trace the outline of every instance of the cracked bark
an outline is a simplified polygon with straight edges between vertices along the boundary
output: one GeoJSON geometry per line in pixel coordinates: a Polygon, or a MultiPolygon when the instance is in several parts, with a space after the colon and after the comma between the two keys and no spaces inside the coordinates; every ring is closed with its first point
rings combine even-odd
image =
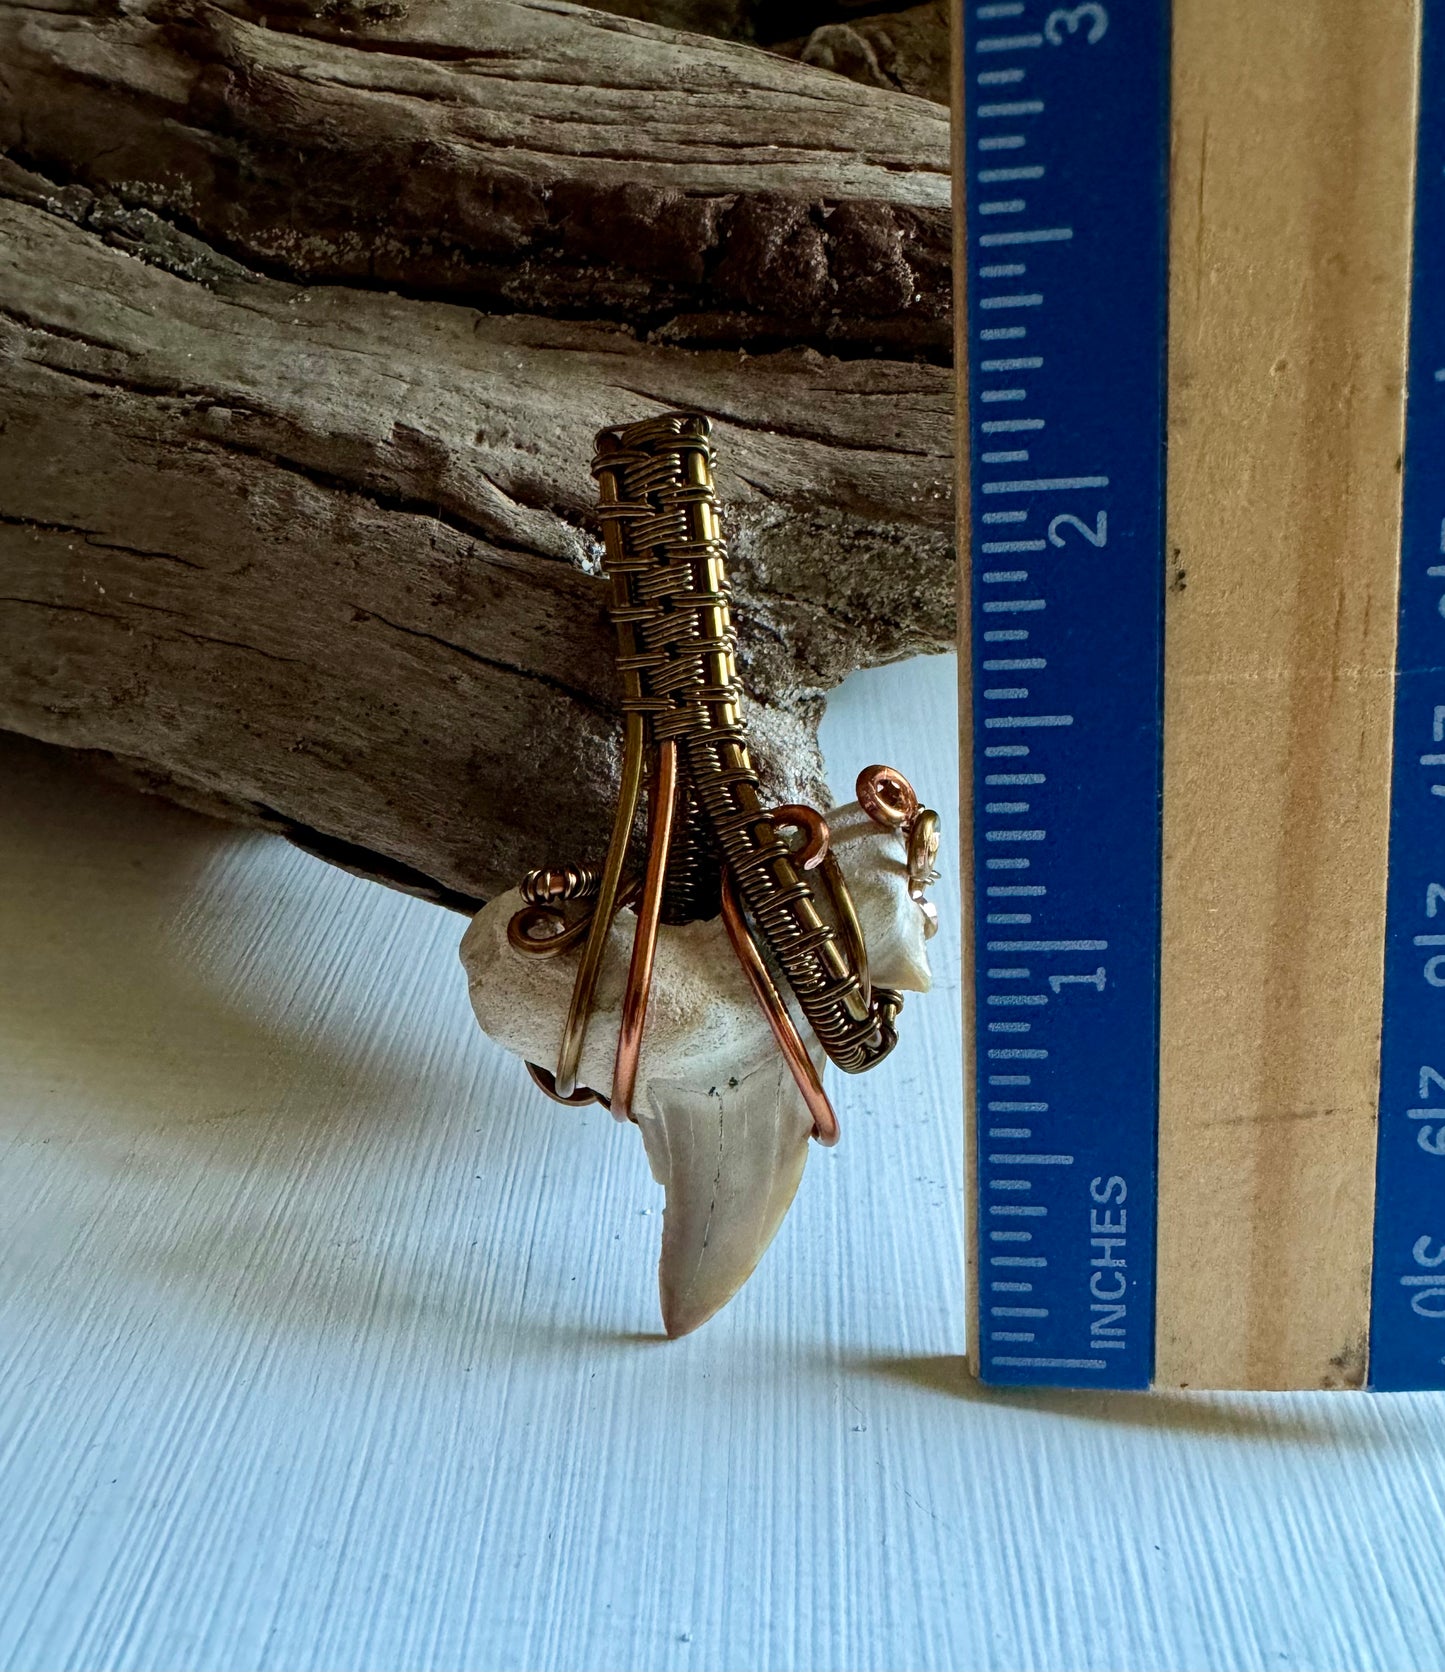
{"type": "Polygon", "coordinates": [[[587,466],[596,428],[679,404],[715,415],[753,725],[780,796],[818,795],[815,723],[824,692],[855,667],[946,644],[952,621],[945,117],[919,99],[855,85],[731,41],[703,39],[543,0],[420,0],[406,9],[54,0],[54,7],[0,5],[0,726],[87,752],[145,786],[223,816],[276,829],[349,869],[460,906],[509,885],[528,864],[594,855],[616,783],[616,693],[587,466]]]}

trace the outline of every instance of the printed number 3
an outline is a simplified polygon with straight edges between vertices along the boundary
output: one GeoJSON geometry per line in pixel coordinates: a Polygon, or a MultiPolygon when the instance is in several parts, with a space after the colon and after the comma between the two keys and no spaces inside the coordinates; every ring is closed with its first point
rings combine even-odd
{"type": "Polygon", "coordinates": [[[1088,24],[1086,39],[1088,44],[1095,44],[1107,32],[1108,16],[1104,6],[1096,3],[1087,3],[1070,8],[1060,8],[1050,13],[1044,25],[1044,33],[1051,44],[1061,45],[1066,35],[1076,35],[1086,20],[1088,24]]]}

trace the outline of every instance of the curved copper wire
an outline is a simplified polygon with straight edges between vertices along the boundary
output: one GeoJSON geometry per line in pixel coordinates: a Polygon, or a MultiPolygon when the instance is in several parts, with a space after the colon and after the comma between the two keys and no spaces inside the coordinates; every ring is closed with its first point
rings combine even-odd
{"type": "Polygon", "coordinates": [[[561,1095],[556,1086],[555,1078],[549,1071],[527,1060],[525,1066],[534,1084],[548,1097],[555,1102],[571,1107],[584,1106],[596,1102],[606,1104],[606,1098],[586,1087],[580,1087],[568,1096],[561,1095]]]}
{"type": "Polygon", "coordinates": [[[839,1124],[818,1072],[753,939],[734,880],[725,871],[722,890],[722,917],[731,943],[813,1119],[813,1137],[826,1148],[837,1144],[840,1134],[839,1124]]]}
{"type": "Polygon", "coordinates": [[[865,768],[858,775],[855,786],[856,799],[871,819],[885,828],[902,828],[915,816],[919,805],[916,793],[906,777],[895,769],[885,765],[876,764],[865,768]]]}
{"type": "Polygon", "coordinates": [[[645,734],[642,714],[630,711],[625,718],[623,770],[617,810],[604,866],[560,1044],[555,1080],[558,1092],[566,1099],[576,1088],[576,1075],[620,888],[622,873],[641,790],[645,734]]]}
{"type": "MultiPolygon", "coordinates": [[[[545,921],[556,923],[563,921],[559,907],[547,905],[525,905],[514,913],[508,924],[508,942],[514,949],[535,957],[548,957],[573,950],[590,932],[595,908],[575,922],[545,936],[532,934],[533,929],[545,921]]],[[[635,879],[621,886],[614,903],[613,918],[638,898],[641,884],[635,879]]]]}
{"type": "Polygon", "coordinates": [[[648,852],[619,1030],[612,1087],[611,1109],[615,1119],[629,1121],[650,994],[653,965],[677,800],[678,762],[676,741],[668,739],[659,745],[650,793],[650,824],[648,852]]]}
{"type": "Polygon", "coordinates": [[[938,927],[938,915],[935,905],[925,897],[927,888],[938,879],[936,861],[940,846],[940,820],[932,809],[920,808],[908,827],[908,889],[910,897],[924,915],[925,938],[932,938],[938,927]]]}
{"type": "Polygon", "coordinates": [[[772,810],[770,816],[774,830],[798,829],[804,836],[803,844],[791,851],[792,858],[806,870],[813,870],[822,864],[829,852],[831,837],[829,827],[824,816],[817,810],[806,804],[785,804],[772,810]]]}

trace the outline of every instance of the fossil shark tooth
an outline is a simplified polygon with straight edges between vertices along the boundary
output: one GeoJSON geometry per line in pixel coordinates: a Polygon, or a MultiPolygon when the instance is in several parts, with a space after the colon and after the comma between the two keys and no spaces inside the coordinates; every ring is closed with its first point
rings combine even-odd
{"type": "MultiPolygon", "coordinates": [[[[668,1335],[683,1335],[706,1321],[746,1282],[776,1233],[796,1193],[806,1161],[812,1121],[718,919],[661,928],[633,1108],[654,1176],[666,1192],[658,1286],[668,1335]]],[[[574,952],[544,958],[517,951],[508,943],[507,924],[523,902],[513,890],[487,903],[466,931],[461,948],[474,1010],[484,1031],[508,1049],[539,1065],[554,1061],[579,955],[574,952]]],[[[856,804],[829,813],[831,839],[866,933],[874,981],[902,990],[923,991],[929,986],[925,917],[911,897],[904,841],[896,831],[881,830],[856,804]]],[[[579,1069],[579,1082],[606,1093],[611,1081],[632,938],[632,913],[623,911],[611,929],[579,1069]]],[[[822,1052],[798,1013],[795,1018],[813,1058],[821,1065],[822,1052]]]]}
{"type": "Polygon", "coordinates": [[[653,1078],[637,1116],[653,1175],[667,1191],[658,1284],[666,1334],[675,1338],[696,1329],[730,1300],[748,1279],[777,1232],[793,1200],[806,1162],[813,1119],[786,1064],[776,1055],[748,1072],[704,1091],[693,1085],[653,1078]]]}

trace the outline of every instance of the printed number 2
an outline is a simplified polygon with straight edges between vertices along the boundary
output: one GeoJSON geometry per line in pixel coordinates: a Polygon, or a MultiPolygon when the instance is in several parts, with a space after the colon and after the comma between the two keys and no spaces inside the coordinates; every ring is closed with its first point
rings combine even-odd
{"type": "Polygon", "coordinates": [[[1105,546],[1107,542],[1107,513],[1101,510],[1097,516],[1095,528],[1091,530],[1078,516],[1069,513],[1059,514],[1052,519],[1047,530],[1049,542],[1056,547],[1065,546],[1065,540],[1061,530],[1066,527],[1074,528],[1089,544],[1097,549],[1105,546]]]}
{"type": "Polygon", "coordinates": [[[1108,16],[1104,6],[1092,2],[1069,8],[1060,8],[1050,13],[1044,25],[1044,34],[1053,45],[1061,45],[1066,37],[1076,35],[1086,20],[1088,24],[1086,42],[1094,45],[1105,33],[1108,26],[1108,16]]]}

